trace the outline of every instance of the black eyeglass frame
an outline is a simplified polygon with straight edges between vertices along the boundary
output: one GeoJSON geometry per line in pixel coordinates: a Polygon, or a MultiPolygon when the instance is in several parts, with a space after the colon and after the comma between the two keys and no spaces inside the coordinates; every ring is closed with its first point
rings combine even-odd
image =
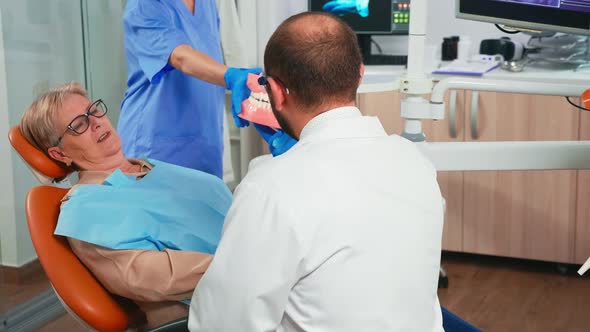
{"type": "Polygon", "coordinates": [[[290,91],[281,80],[273,76],[267,75],[263,73],[258,79],[258,84],[266,88],[268,93],[269,85],[269,83],[268,78],[271,77],[279,83],[285,90],[288,95],[290,94],[290,91]]]}
{"type": "Polygon", "coordinates": [[[60,144],[63,138],[68,131],[71,131],[78,135],[83,134],[88,129],[90,125],[89,120],[89,116],[94,116],[92,117],[99,118],[103,117],[107,114],[108,110],[106,105],[102,99],[98,99],[89,105],[85,113],[78,115],[72,119],[65,130],[62,135],[58,137],[58,140],[56,146],[60,144]],[[84,130],[78,131],[71,125],[80,118],[84,118],[85,124],[86,124],[84,130]],[[97,109],[100,104],[104,110],[104,113],[100,115],[95,114],[97,109]]]}

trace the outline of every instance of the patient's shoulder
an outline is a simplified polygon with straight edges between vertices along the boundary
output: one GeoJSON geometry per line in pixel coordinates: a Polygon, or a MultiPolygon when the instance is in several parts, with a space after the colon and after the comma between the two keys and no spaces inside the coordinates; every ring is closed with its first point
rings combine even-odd
{"type": "Polygon", "coordinates": [[[97,251],[100,247],[90,243],[86,242],[73,238],[67,237],[68,242],[72,250],[77,257],[87,266],[92,262],[97,255],[97,251]]]}
{"type": "Polygon", "coordinates": [[[80,185],[81,184],[77,184],[73,186],[72,186],[69,190],[63,197],[60,201],[61,202],[61,206],[59,207],[63,207],[63,204],[70,199],[70,198],[73,193],[80,185]]]}

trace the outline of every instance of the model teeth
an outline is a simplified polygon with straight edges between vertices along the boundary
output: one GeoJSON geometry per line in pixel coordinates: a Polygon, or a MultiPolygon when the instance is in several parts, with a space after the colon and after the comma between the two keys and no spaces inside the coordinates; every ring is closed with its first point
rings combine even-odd
{"type": "Polygon", "coordinates": [[[270,105],[267,94],[263,93],[252,92],[248,100],[252,104],[257,107],[262,108],[270,108],[270,105]]]}

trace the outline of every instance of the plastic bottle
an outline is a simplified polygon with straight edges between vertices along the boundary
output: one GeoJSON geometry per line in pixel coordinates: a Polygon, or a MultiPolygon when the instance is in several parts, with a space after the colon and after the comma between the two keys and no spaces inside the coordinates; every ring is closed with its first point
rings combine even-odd
{"type": "Polygon", "coordinates": [[[443,39],[441,55],[441,60],[444,61],[451,61],[457,58],[456,57],[455,46],[452,44],[454,43],[451,37],[447,37],[443,39]]]}
{"type": "Polygon", "coordinates": [[[464,61],[470,60],[469,59],[471,50],[471,41],[469,36],[462,36],[460,39],[458,47],[458,59],[464,61]]]}

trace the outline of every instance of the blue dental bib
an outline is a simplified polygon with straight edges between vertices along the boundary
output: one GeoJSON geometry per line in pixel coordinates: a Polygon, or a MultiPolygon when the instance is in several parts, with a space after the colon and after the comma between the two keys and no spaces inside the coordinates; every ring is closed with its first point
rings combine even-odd
{"type": "Polygon", "coordinates": [[[62,206],[57,225],[54,234],[73,238],[112,249],[134,249],[157,250],[169,249],[195,251],[213,254],[219,242],[224,219],[233,199],[231,193],[223,181],[217,177],[206,173],[154,160],[148,160],[155,167],[140,180],[116,170],[101,184],[87,184],[78,186],[62,206]]]}

